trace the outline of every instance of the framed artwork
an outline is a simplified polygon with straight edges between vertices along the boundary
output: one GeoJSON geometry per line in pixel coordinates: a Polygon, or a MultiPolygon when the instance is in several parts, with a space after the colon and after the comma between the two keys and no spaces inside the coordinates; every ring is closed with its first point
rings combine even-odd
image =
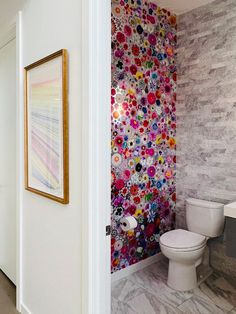
{"type": "Polygon", "coordinates": [[[69,203],[69,176],[68,153],[68,113],[67,90],[67,51],[63,49],[44,58],[26,67],[25,68],[25,186],[26,190],[30,191],[59,202],[65,204],[69,203]]]}

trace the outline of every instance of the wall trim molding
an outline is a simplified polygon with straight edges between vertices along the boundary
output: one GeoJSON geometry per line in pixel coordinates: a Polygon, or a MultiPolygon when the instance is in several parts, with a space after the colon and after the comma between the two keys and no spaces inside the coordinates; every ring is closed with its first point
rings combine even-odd
{"type": "Polygon", "coordinates": [[[110,164],[111,160],[110,151],[110,140],[111,136],[110,117],[110,89],[111,67],[111,55],[110,51],[111,43],[111,4],[110,0],[95,1],[93,0],[82,0],[82,15],[81,19],[82,37],[82,125],[82,176],[83,180],[82,191],[82,281],[82,313],[87,314],[110,314],[111,285],[110,264],[110,257],[111,243],[110,236],[106,236],[106,225],[110,225],[111,221],[110,212],[110,164]]]}
{"type": "Polygon", "coordinates": [[[16,232],[17,236],[16,241],[17,241],[16,246],[17,251],[16,254],[16,284],[17,292],[16,299],[17,309],[21,314],[22,296],[22,207],[23,202],[22,198],[23,192],[23,184],[22,186],[24,172],[22,167],[24,155],[23,154],[22,147],[24,147],[22,141],[24,129],[24,115],[23,92],[23,87],[22,54],[22,14],[20,10],[16,20],[16,24],[12,24],[11,31],[7,34],[9,35],[8,40],[11,38],[13,28],[15,33],[16,39],[16,56],[17,60],[16,67],[16,102],[17,118],[16,125],[17,133],[16,137],[17,143],[17,153],[19,157],[16,164],[16,180],[17,184],[16,189],[16,232]]]}
{"type": "Polygon", "coordinates": [[[21,314],[32,314],[32,312],[23,304],[21,304],[21,314]]]}
{"type": "Polygon", "coordinates": [[[127,267],[121,270],[116,272],[111,275],[111,281],[114,282],[118,280],[120,280],[127,277],[128,276],[153,264],[163,259],[163,256],[161,252],[157,254],[139,262],[133,265],[127,267]]]}

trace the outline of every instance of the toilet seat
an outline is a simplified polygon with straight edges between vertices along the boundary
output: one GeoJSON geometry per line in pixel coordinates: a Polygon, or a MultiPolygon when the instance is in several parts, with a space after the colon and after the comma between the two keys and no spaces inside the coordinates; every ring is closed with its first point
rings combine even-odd
{"type": "Polygon", "coordinates": [[[185,230],[181,229],[178,229],[167,232],[160,237],[160,244],[173,250],[176,251],[182,252],[197,250],[202,247],[206,245],[207,240],[205,236],[185,230]]]}

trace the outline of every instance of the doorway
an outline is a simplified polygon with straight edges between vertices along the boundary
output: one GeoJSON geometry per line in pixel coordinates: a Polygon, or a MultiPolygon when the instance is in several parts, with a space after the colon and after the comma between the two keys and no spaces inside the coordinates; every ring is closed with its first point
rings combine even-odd
{"type": "Polygon", "coordinates": [[[0,302],[4,302],[0,309],[5,306],[5,312],[13,313],[17,313],[15,309],[16,305],[16,284],[17,280],[16,271],[16,253],[17,249],[16,238],[16,184],[17,180],[16,169],[16,158],[17,160],[16,143],[16,40],[14,34],[11,38],[1,44],[0,49],[0,136],[0,145],[1,149],[0,160],[0,302]]]}

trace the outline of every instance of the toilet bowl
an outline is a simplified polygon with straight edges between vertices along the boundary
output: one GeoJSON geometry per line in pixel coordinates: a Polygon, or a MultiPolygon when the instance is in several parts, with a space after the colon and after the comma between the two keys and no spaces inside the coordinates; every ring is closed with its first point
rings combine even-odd
{"type": "Polygon", "coordinates": [[[168,280],[167,282],[168,286],[176,290],[183,291],[187,291],[192,289],[196,287],[197,285],[196,267],[201,263],[202,258],[206,245],[207,240],[204,236],[181,229],[177,229],[166,233],[161,237],[160,241],[160,245],[162,253],[169,259],[168,280]]]}
{"type": "Polygon", "coordinates": [[[196,267],[201,264],[204,252],[207,244],[207,240],[210,238],[219,236],[223,231],[224,223],[223,204],[190,198],[186,200],[186,217],[188,230],[180,229],[169,231],[162,235],[159,242],[162,253],[169,259],[168,279],[167,282],[168,286],[176,290],[183,291],[191,290],[197,287],[197,280],[196,267]]]}

